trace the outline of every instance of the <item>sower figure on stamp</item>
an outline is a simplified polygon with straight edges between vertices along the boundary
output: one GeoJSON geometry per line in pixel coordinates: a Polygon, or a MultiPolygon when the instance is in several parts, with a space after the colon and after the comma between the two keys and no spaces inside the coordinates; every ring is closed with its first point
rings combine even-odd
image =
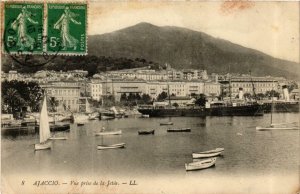
{"type": "Polygon", "coordinates": [[[32,37],[27,34],[27,21],[28,21],[33,24],[38,24],[38,22],[33,20],[31,17],[33,14],[27,10],[25,6],[22,9],[22,11],[18,16],[17,18],[11,25],[12,28],[17,31],[17,46],[20,47],[20,50],[24,50],[24,48],[30,48],[32,51],[35,41],[32,37]]]}
{"type": "Polygon", "coordinates": [[[74,19],[77,15],[69,10],[69,7],[66,7],[64,11],[64,12],[60,18],[54,25],[54,29],[60,29],[61,37],[62,40],[61,45],[63,48],[61,49],[65,50],[68,48],[74,48],[75,51],[77,47],[77,45],[79,42],[77,39],[72,36],[71,35],[69,31],[69,24],[71,20],[74,24],[80,25],[82,23],[80,22],[79,22],[74,19]]]}

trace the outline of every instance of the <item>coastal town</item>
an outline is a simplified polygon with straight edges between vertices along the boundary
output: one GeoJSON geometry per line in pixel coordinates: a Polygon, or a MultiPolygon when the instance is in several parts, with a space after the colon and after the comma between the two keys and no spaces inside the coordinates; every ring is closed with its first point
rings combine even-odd
{"type": "Polygon", "coordinates": [[[299,155],[300,107],[299,88],[300,84],[299,41],[299,2],[205,1],[55,1],[17,1],[7,0],[2,3],[1,58],[1,193],[103,193],[107,194],[124,193],[158,194],[205,193],[295,193],[299,186],[299,155]]]}
{"type": "MultiPolygon", "coordinates": [[[[176,107],[180,107],[190,105],[195,105],[195,101],[201,96],[205,96],[206,100],[210,102],[225,100],[231,100],[238,99],[248,101],[256,99],[261,100],[270,100],[272,96],[278,100],[289,101],[297,101],[299,98],[297,82],[281,77],[263,76],[265,77],[252,76],[248,74],[236,75],[238,74],[231,74],[219,75],[214,73],[208,74],[206,70],[198,70],[194,69],[182,70],[177,70],[170,67],[163,70],[152,70],[145,67],[125,70],[104,72],[95,74],[91,77],[88,77],[88,71],[76,70],[64,72],[48,71],[44,70],[31,74],[23,74],[16,71],[2,72],[2,87],[5,88],[5,82],[32,82],[37,84],[41,89],[46,91],[48,96],[55,104],[55,111],[61,112],[68,111],[73,113],[80,112],[86,112],[95,105],[98,109],[100,107],[132,105],[150,104],[171,105],[176,107]]],[[[4,101],[2,108],[3,113],[12,113],[10,107],[9,101],[5,101],[6,97],[3,97],[4,101]]],[[[30,112],[30,107],[21,110],[30,112]]],[[[26,102],[22,105],[26,108],[26,102]]],[[[4,95],[10,95],[6,93],[1,93],[4,95]]],[[[15,97],[9,97],[10,99],[15,97]]]]}

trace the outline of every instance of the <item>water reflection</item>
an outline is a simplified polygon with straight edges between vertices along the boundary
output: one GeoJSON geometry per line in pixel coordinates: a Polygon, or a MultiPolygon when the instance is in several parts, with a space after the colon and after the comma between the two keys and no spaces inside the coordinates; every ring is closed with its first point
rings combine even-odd
{"type": "MultiPolygon", "coordinates": [[[[293,172],[297,166],[299,147],[298,131],[257,132],[255,126],[269,124],[269,115],[262,117],[207,117],[203,118],[193,117],[151,118],[130,118],[105,121],[94,120],[80,126],[71,123],[69,132],[63,134],[69,138],[65,141],[52,141],[52,150],[34,152],[33,144],[38,142],[38,134],[16,131],[8,133],[2,131],[2,173],[8,173],[25,172],[41,174],[45,173],[103,175],[113,174],[122,175],[148,175],[165,174],[186,175],[184,164],[193,161],[191,156],[192,152],[204,151],[220,147],[226,148],[224,154],[217,159],[216,167],[200,173],[197,176],[243,173],[265,173],[286,171],[293,172]],[[96,150],[97,144],[111,144],[126,142],[126,149],[106,150],[96,150]],[[108,130],[122,130],[122,135],[98,137],[93,134],[98,131],[104,126],[108,130]],[[168,133],[167,128],[183,128],[188,126],[193,130],[189,133],[168,133]],[[138,135],[138,130],[146,130],[155,128],[155,135],[144,136],[138,135]],[[160,126],[161,122],[170,121],[174,122],[174,126],[160,126]]],[[[279,123],[286,120],[290,122],[298,119],[299,114],[275,114],[279,123]]]]}

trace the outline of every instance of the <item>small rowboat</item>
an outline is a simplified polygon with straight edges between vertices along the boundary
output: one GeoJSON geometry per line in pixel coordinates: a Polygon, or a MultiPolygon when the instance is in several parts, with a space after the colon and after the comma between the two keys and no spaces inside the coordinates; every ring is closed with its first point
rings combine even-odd
{"type": "Polygon", "coordinates": [[[64,136],[58,137],[54,136],[49,138],[51,140],[67,140],[69,138],[65,137],[62,137],[64,136]]]}
{"type": "Polygon", "coordinates": [[[140,135],[144,135],[153,134],[154,135],[155,130],[150,130],[146,131],[138,131],[139,136],[140,135]]]}
{"type": "Polygon", "coordinates": [[[116,131],[114,131],[100,132],[94,134],[97,136],[112,135],[121,135],[122,133],[122,131],[120,130],[116,131]]]}
{"type": "Polygon", "coordinates": [[[275,126],[267,127],[258,127],[260,126],[256,127],[257,132],[258,131],[262,131],[275,130],[299,130],[300,128],[296,126],[286,127],[288,126],[282,127],[273,127],[275,126]]]}
{"type": "Polygon", "coordinates": [[[83,126],[85,124],[83,123],[77,123],[77,126],[83,126]]]}
{"type": "Polygon", "coordinates": [[[202,152],[194,153],[192,155],[193,158],[204,158],[217,156],[221,154],[224,150],[224,148],[215,148],[217,149],[202,152]]]}
{"type": "Polygon", "coordinates": [[[167,132],[191,132],[191,128],[181,128],[179,129],[168,129],[167,132]]]}
{"type": "Polygon", "coordinates": [[[141,115],[141,118],[149,118],[150,116],[146,114],[145,115],[141,115]]]}
{"type": "Polygon", "coordinates": [[[99,150],[110,149],[125,148],[125,143],[121,143],[117,144],[105,145],[98,145],[97,148],[99,150]]]}
{"type": "Polygon", "coordinates": [[[209,159],[203,160],[190,163],[186,164],[185,165],[186,172],[187,171],[199,170],[207,168],[214,166],[216,162],[216,158],[211,158],[209,159]]]}
{"type": "Polygon", "coordinates": [[[160,123],[160,125],[173,125],[173,122],[166,122],[164,123],[160,123]]]}

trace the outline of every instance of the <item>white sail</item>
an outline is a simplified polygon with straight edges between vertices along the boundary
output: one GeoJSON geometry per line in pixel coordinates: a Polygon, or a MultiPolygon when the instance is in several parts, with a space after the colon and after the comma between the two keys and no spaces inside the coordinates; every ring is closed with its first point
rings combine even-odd
{"type": "Polygon", "coordinates": [[[49,120],[47,110],[46,97],[44,97],[42,108],[40,114],[39,132],[40,139],[40,143],[42,143],[46,141],[46,140],[50,138],[50,131],[49,120]]]}
{"type": "Polygon", "coordinates": [[[111,110],[115,113],[113,114],[118,114],[118,112],[115,107],[114,105],[113,108],[112,106],[110,110],[111,110]]]}

